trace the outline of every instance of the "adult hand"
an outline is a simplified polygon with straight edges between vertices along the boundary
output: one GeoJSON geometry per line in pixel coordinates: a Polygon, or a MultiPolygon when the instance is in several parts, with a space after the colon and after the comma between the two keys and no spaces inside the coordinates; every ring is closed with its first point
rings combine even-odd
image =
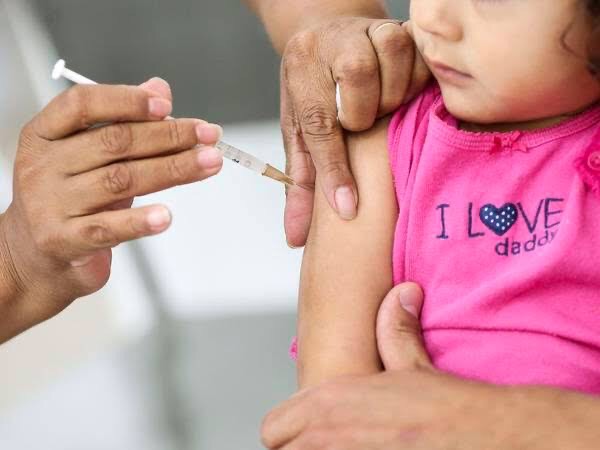
{"type": "MultiPolygon", "coordinates": [[[[14,198],[6,213],[1,216],[0,231],[1,280],[11,279],[14,290],[12,299],[25,296],[31,301],[6,302],[15,320],[0,327],[0,341],[57,313],[75,299],[100,289],[106,282],[110,273],[112,247],[126,241],[160,233],[169,227],[172,217],[166,207],[157,205],[131,209],[133,197],[204,179],[218,173],[223,160],[215,149],[198,145],[212,145],[220,138],[220,128],[195,119],[164,120],[172,110],[170,85],[159,79],[153,79],[139,87],[119,86],[75,86],[56,98],[22,130],[14,170],[14,198]]],[[[10,313],[4,309],[1,314],[5,317],[10,313]]]]}
{"type": "MultiPolygon", "coordinates": [[[[340,19],[299,33],[290,40],[284,53],[281,72],[281,123],[286,151],[288,173],[302,186],[315,186],[315,176],[321,177],[323,189],[329,203],[343,219],[355,218],[358,202],[357,191],[348,163],[343,130],[358,131],[369,129],[378,117],[388,114],[422,90],[429,78],[429,71],[415,48],[407,27],[395,21],[352,17],[340,19]],[[339,121],[336,105],[336,83],[340,86],[341,102],[339,121]]],[[[313,192],[293,186],[288,192],[285,216],[285,226],[288,243],[292,246],[302,246],[306,241],[312,213],[313,192]]]]}
{"type": "Polygon", "coordinates": [[[299,393],[269,414],[264,422],[262,434],[264,444],[269,449],[292,450],[425,450],[478,450],[482,449],[497,450],[519,449],[526,450],[547,450],[568,448],[590,450],[596,448],[600,433],[596,424],[600,417],[600,401],[580,395],[539,388],[509,388],[464,381],[438,372],[433,368],[422,345],[418,317],[422,303],[422,293],[416,285],[406,284],[393,289],[382,304],[377,325],[378,346],[387,371],[373,376],[343,378],[299,393]]]}

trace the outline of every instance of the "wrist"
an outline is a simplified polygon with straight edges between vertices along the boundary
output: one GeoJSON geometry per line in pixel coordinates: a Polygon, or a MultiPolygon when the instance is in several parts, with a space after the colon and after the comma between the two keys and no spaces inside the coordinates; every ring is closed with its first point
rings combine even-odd
{"type": "Polygon", "coordinates": [[[5,342],[30,326],[24,323],[26,317],[21,313],[23,306],[27,301],[28,289],[21,276],[18,271],[14,253],[11,248],[10,227],[10,217],[7,213],[0,214],[0,343],[5,342]]]}
{"type": "Polygon", "coordinates": [[[64,290],[56,286],[63,286],[56,281],[58,277],[51,275],[44,269],[43,256],[31,254],[27,246],[22,244],[29,239],[19,234],[20,221],[14,219],[14,211],[10,208],[0,216],[0,344],[56,314],[59,307],[63,308],[72,300],[68,299],[64,290]]]}
{"type": "Polygon", "coordinates": [[[597,443],[600,439],[600,429],[597,425],[600,418],[600,399],[576,392],[546,387],[514,387],[512,388],[501,388],[504,401],[503,414],[499,414],[496,423],[504,423],[504,431],[497,436],[501,439],[499,444],[510,444],[510,448],[517,448],[525,450],[562,450],[566,448],[575,448],[583,450],[589,450],[597,448],[597,443]]]}
{"type": "Polygon", "coordinates": [[[26,293],[26,286],[18,272],[11,248],[8,230],[10,226],[7,212],[0,215],[0,309],[3,310],[10,305],[25,297],[26,293]]]}
{"type": "Polygon", "coordinates": [[[263,1],[256,7],[257,13],[264,25],[275,49],[278,53],[282,54],[288,42],[295,34],[333,20],[345,17],[360,17],[378,19],[390,18],[384,1],[378,0],[345,0],[341,1],[307,0],[292,2],[284,2],[277,0],[263,1]]]}

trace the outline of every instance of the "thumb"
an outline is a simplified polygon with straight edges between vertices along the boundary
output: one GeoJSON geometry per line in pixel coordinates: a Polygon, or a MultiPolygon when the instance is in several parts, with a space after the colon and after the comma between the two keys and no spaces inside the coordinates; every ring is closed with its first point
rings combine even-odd
{"type": "Polygon", "coordinates": [[[386,370],[398,370],[419,367],[431,367],[431,362],[422,341],[421,329],[419,319],[423,301],[423,292],[417,284],[411,283],[404,283],[393,288],[388,294],[383,301],[378,314],[376,330],[377,336],[378,349],[386,370]]]}
{"type": "Polygon", "coordinates": [[[157,94],[166,99],[173,102],[173,97],[172,93],[171,88],[168,82],[158,77],[154,77],[140,85],[139,87],[153,94],[157,94]]]}

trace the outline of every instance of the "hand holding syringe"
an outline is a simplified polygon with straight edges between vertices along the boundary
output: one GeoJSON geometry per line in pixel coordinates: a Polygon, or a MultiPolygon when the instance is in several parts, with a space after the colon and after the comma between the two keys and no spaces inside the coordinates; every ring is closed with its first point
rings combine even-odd
{"type": "MultiPolygon", "coordinates": [[[[246,168],[287,185],[291,186],[296,184],[294,180],[279,170],[255,157],[220,140],[215,147],[221,152],[222,156],[246,168]]],[[[77,84],[97,84],[96,82],[81,75],[67,68],[64,60],[59,60],[56,64],[52,73],[52,78],[57,80],[63,77],[77,84]]]]}

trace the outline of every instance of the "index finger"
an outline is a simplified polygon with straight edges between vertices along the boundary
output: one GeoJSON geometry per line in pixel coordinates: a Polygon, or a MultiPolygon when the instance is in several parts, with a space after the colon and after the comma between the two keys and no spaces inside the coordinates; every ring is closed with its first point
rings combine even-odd
{"type": "Polygon", "coordinates": [[[309,389],[298,393],[269,413],[263,421],[261,429],[261,435],[262,443],[269,449],[277,449],[288,443],[299,436],[307,425],[310,409],[307,409],[308,395],[313,389],[309,389]]]}
{"type": "Polygon", "coordinates": [[[296,112],[302,136],[316,168],[316,175],[321,181],[323,192],[330,205],[342,219],[351,220],[356,217],[358,201],[358,196],[353,175],[350,170],[343,131],[337,117],[337,110],[335,98],[335,84],[331,78],[329,82],[315,83],[310,93],[303,84],[303,80],[297,80],[290,82],[289,89],[293,107],[296,112]],[[321,89],[327,92],[315,93],[313,88],[321,89]]]}
{"type": "Polygon", "coordinates": [[[32,130],[38,136],[47,140],[57,140],[89,128],[94,125],[102,123],[132,121],[130,122],[161,120],[168,116],[172,110],[172,102],[160,95],[139,87],[127,86],[92,85],[76,85],[61,94],[51,101],[32,121],[32,130]]]}

